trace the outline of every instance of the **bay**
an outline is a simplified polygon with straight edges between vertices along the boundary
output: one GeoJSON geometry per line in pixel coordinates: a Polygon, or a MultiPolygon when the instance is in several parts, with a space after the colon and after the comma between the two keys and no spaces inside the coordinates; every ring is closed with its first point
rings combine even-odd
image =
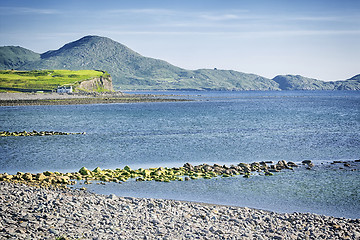
{"type": "Polygon", "coordinates": [[[175,98],[185,98],[194,101],[184,102],[89,105],[0,107],[0,131],[42,130],[70,132],[86,132],[86,135],[30,137],[12,137],[0,138],[0,172],[16,173],[18,171],[28,172],[57,171],[63,172],[79,170],[83,166],[92,169],[96,167],[113,169],[122,168],[127,165],[134,169],[152,167],[178,167],[187,162],[192,164],[213,163],[230,165],[239,163],[271,160],[276,162],[280,160],[299,162],[306,159],[312,160],[316,166],[311,172],[301,169],[293,172],[285,171],[270,177],[256,176],[246,179],[240,177],[167,183],[130,181],[122,184],[88,185],[90,190],[105,194],[114,193],[128,196],[165,198],[252,207],[270,210],[287,212],[298,211],[356,218],[360,217],[360,190],[359,167],[357,163],[352,163],[353,172],[330,164],[333,160],[354,160],[360,158],[360,92],[349,91],[221,92],[140,92],[151,94],[170,95],[175,98]]]}

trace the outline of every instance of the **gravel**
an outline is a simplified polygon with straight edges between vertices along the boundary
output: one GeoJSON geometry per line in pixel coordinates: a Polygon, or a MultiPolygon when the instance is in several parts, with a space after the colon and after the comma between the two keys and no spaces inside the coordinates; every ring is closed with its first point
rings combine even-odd
{"type": "Polygon", "coordinates": [[[300,213],[284,214],[241,207],[224,206],[171,200],[149,199],[126,197],[120,197],[113,194],[106,196],[78,190],[30,187],[30,186],[5,182],[0,182],[0,239],[141,239],[360,239],[360,219],[337,218],[307,213],[300,213]]]}

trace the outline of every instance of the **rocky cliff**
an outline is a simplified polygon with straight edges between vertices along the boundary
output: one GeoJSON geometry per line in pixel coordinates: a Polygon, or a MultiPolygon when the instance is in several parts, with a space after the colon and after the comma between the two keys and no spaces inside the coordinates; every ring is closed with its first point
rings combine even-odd
{"type": "Polygon", "coordinates": [[[100,76],[99,78],[95,78],[90,80],[82,81],[79,85],[75,87],[75,92],[110,92],[114,91],[113,86],[112,80],[110,76],[100,76]]]}

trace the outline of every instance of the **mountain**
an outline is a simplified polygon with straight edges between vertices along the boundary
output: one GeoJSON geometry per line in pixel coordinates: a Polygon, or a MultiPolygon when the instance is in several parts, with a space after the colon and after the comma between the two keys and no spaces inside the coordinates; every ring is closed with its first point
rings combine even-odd
{"type": "Polygon", "coordinates": [[[347,80],[343,81],[338,81],[334,82],[335,89],[340,90],[360,90],[360,74],[359,74],[347,80]]]}
{"type": "Polygon", "coordinates": [[[101,69],[110,73],[113,79],[114,87],[124,89],[196,89],[201,90],[205,89],[220,90],[278,90],[277,84],[270,80],[253,74],[247,74],[234,71],[214,70],[201,70],[191,71],[180,68],[161,60],[145,57],[123,45],[108,38],[95,36],[87,36],[75,41],[67,44],[55,51],[49,51],[41,54],[41,59],[20,66],[22,70],[43,69],[69,69],[73,70],[90,69],[101,69]]]}
{"type": "Polygon", "coordinates": [[[14,69],[18,68],[27,63],[35,61],[40,60],[40,54],[34,52],[30,50],[17,46],[6,46],[4,47],[0,47],[0,69],[14,69]]]}
{"type": "Polygon", "coordinates": [[[347,80],[326,82],[311,78],[304,77],[299,75],[279,75],[272,79],[279,84],[279,88],[282,90],[360,90],[360,74],[347,80]]]}
{"type": "Polygon", "coordinates": [[[213,90],[313,90],[354,89],[360,88],[359,79],[334,82],[332,85],[319,80],[290,75],[282,76],[278,76],[273,79],[269,79],[258,75],[239,72],[231,70],[201,69],[193,71],[180,68],[170,64],[162,60],[145,57],[134,51],[122,44],[105,37],[93,36],[86,36],[78,40],[67,44],[57,50],[48,51],[42,54],[38,54],[26,49],[18,47],[0,47],[0,69],[34,70],[35,69],[66,69],[70,70],[99,69],[106,71],[112,76],[114,87],[116,89],[152,89],[213,90]]]}
{"type": "Polygon", "coordinates": [[[319,90],[317,89],[326,90],[333,90],[334,88],[326,82],[318,80],[311,78],[304,77],[299,75],[289,75],[283,76],[285,75],[279,75],[272,79],[279,84],[279,88],[283,90],[319,90]]]}

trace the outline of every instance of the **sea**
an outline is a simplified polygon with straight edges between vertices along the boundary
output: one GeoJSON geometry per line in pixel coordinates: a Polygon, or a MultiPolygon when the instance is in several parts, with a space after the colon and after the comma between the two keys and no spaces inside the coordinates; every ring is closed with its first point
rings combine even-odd
{"type": "MultiPolygon", "coordinates": [[[[360,218],[360,163],[354,161],[360,159],[360,91],[151,91],[147,92],[129,92],[133,94],[155,94],[162,98],[176,98],[190,100],[175,102],[99,104],[83,105],[31,106],[0,106],[0,131],[43,131],[86,132],[85,135],[14,137],[0,137],[0,173],[14,174],[18,171],[36,173],[45,171],[74,172],[84,166],[91,170],[97,167],[104,169],[114,169],[128,166],[133,169],[155,167],[182,167],[186,162],[194,165],[203,164],[235,165],[241,162],[248,163],[264,161],[291,161],[301,165],[302,160],[311,160],[315,165],[311,170],[301,167],[294,170],[284,170],[271,176],[253,175],[249,178],[238,176],[226,178],[201,179],[179,182],[137,182],[132,180],[122,183],[92,184],[85,187],[90,191],[102,194],[114,194],[121,196],[171,199],[254,208],[279,212],[307,212],[330,216],[350,218],[360,218]],[[350,166],[333,161],[349,161],[350,166]]],[[[80,183],[74,188],[84,186],[80,183]]]]}

